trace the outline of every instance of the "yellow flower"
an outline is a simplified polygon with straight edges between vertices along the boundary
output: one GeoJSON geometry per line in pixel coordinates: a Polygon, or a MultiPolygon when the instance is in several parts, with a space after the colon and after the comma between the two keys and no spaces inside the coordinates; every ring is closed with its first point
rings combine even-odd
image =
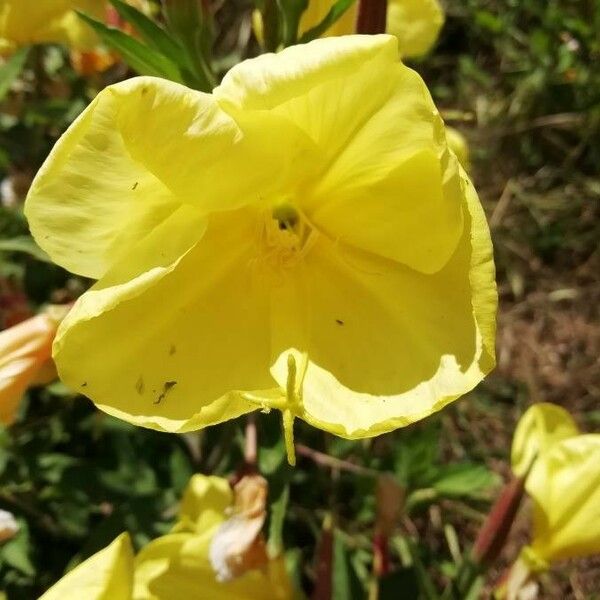
{"type": "Polygon", "coordinates": [[[254,565],[234,579],[226,582],[219,581],[209,559],[209,552],[212,540],[226,521],[228,511],[232,510],[233,494],[227,481],[221,478],[196,475],[191,479],[181,504],[179,521],[172,532],[151,542],[134,558],[128,534],[123,534],[110,545],[70,572],[39,600],[170,600],[174,599],[199,600],[287,600],[294,596],[281,558],[277,558],[260,565],[254,565]]]}
{"type": "Polygon", "coordinates": [[[233,68],[211,95],[162,80],[140,77],[105,89],[59,141],[33,183],[25,208],[35,239],[62,267],[100,281],[79,299],[60,329],[53,351],[62,380],[92,398],[101,409],[136,424],[169,431],[188,431],[227,420],[262,407],[283,409],[288,432],[294,416],[348,438],[372,436],[422,419],[473,388],[494,365],[496,291],[489,231],[474,188],[447,147],[443,123],[420,76],[397,61],[397,41],[390,35],[327,38],[247,61],[233,68]]]}
{"type": "Polygon", "coordinates": [[[93,47],[97,40],[91,29],[79,19],[74,10],[80,10],[100,20],[104,19],[106,8],[106,0],[0,0],[0,49],[8,49],[18,46],[41,43],[61,43],[74,48],[87,49],[93,47]]]}
{"type": "Polygon", "coordinates": [[[234,505],[234,497],[228,482],[222,478],[197,475],[192,478],[182,502],[178,523],[172,532],[155,540],[143,549],[136,558],[134,600],[166,600],[172,598],[183,598],[190,600],[218,599],[237,600],[285,600],[293,597],[292,589],[281,557],[269,561],[265,554],[263,563],[252,562],[252,544],[245,545],[240,540],[247,540],[246,529],[250,531],[250,539],[255,540],[260,532],[255,529],[253,514],[241,519],[239,511],[227,518],[234,505]],[[220,565],[227,557],[214,559],[217,552],[222,551],[232,558],[230,545],[216,538],[224,536],[237,543],[241,553],[237,554],[240,567],[235,573],[224,577],[220,565]],[[234,528],[237,536],[230,536],[234,528]]]}
{"type": "MultiPolygon", "coordinates": [[[[389,0],[387,14],[387,32],[398,37],[399,55],[407,58],[423,56],[434,46],[444,22],[444,14],[438,0],[389,0]]],[[[325,17],[334,4],[334,0],[309,0],[307,8],[302,15],[299,26],[299,36],[320,23],[325,17]]],[[[358,0],[356,0],[348,10],[325,32],[324,36],[335,36],[346,35],[354,33],[358,7],[358,0]]],[[[254,17],[254,24],[258,39],[262,40],[262,23],[259,12],[255,12],[254,17]]]]}
{"type": "Polygon", "coordinates": [[[564,439],[578,435],[579,431],[570,414],[564,409],[557,405],[549,403],[537,403],[530,407],[519,420],[513,438],[511,453],[512,470],[517,476],[521,477],[525,475],[533,464],[535,469],[535,459],[542,455],[558,442],[564,439]]]}
{"type": "Polygon", "coordinates": [[[51,356],[51,348],[59,323],[64,317],[69,308],[65,306],[52,306],[47,311],[0,332],[0,423],[8,425],[13,422],[21,399],[28,387],[48,383],[56,378],[56,371],[51,356]]]}
{"type": "Polygon", "coordinates": [[[462,167],[468,172],[470,168],[470,156],[469,147],[467,141],[460,131],[447,125],[446,130],[447,143],[450,149],[454,152],[462,167]]]}
{"type": "Polygon", "coordinates": [[[92,556],[68,573],[38,600],[131,600],[133,585],[133,552],[129,535],[125,533],[117,538],[106,548],[92,556]]]}
{"type": "Polygon", "coordinates": [[[533,500],[533,540],[530,547],[525,550],[524,557],[534,570],[546,568],[553,561],[587,556],[600,553],[600,434],[584,434],[563,440],[554,445],[540,460],[540,468],[535,469],[527,479],[526,490],[533,500]]]}
{"type": "Polygon", "coordinates": [[[534,571],[547,569],[552,561],[586,556],[600,552],[600,434],[580,434],[570,415],[562,408],[549,404],[537,404],[530,408],[519,422],[513,442],[512,455],[513,470],[519,475],[524,475],[533,461],[533,467],[527,476],[525,488],[533,503],[533,532],[531,544],[522,551],[519,563],[534,571]]]}

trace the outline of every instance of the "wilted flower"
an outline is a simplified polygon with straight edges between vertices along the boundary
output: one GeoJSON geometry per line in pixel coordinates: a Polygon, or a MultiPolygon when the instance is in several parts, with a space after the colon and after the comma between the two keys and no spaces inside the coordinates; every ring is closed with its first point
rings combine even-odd
{"type": "Polygon", "coordinates": [[[221,478],[196,475],[191,480],[181,505],[179,521],[171,533],[152,542],[141,551],[136,560],[135,598],[182,598],[191,599],[218,598],[237,600],[284,600],[293,596],[282,558],[278,557],[269,560],[264,553],[263,559],[257,562],[252,559],[256,557],[253,541],[258,539],[264,516],[264,495],[266,491],[259,478],[249,478],[233,493],[227,481],[221,478]],[[252,517],[259,517],[261,527],[255,528],[252,517]],[[241,538],[236,542],[231,535],[235,530],[241,538]]]}
{"type": "Polygon", "coordinates": [[[69,309],[65,306],[52,306],[43,313],[31,318],[0,332],[0,422],[7,425],[12,423],[21,398],[29,386],[46,384],[56,378],[56,371],[51,355],[52,344],[59,324],[69,309]]]}
{"type": "Polygon", "coordinates": [[[19,526],[13,514],[7,511],[0,509],[0,543],[7,541],[13,538],[19,531],[19,526]]]}
{"type": "Polygon", "coordinates": [[[266,517],[267,483],[265,479],[259,475],[249,475],[242,478],[234,487],[234,501],[230,517],[220,525],[212,540],[209,555],[211,563],[219,581],[230,581],[252,568],[261,567],[268,563],[265,541],[261,533],[266,517]]]}
{"type": "Polygon", "coordinates": [[[214,538],[228,521],[228,514],[240,509],[240,505],[247,511],[264,510],[262,484],[252,477],[235,492],[236,500],[227,480],[212,476],[194,475],[190,481],[181,503],[179,519],[172,532],[153,540],[134,557],[128,533],[121,535],[110,545],[71,571],[45,594],[40,600],[168,600],[176,599],[195,600],[287,600],[293,597],[292,588],[281,557],[266,559],[260,564],[248,564],[227,582],[220,582],[209,558],[209,552],[214,538]]]}
{"type": "Polygon", "coordinates": [[[469,179],[447,147],[443,123],[421,78],[397,60],[397,39],[384,35],[328,38],[243,62],[232,69],[211,95],[159,79],[138,78],[104,89],[60,140],[33,183],[25,208],[35,239],[62,267],[100,281],[79,299],[60,329],[53,351],[62,380],[91,397],[103,410],[140,425],[170,431],[187,431],[217,423],[260,408],[281,408],[288,433],[294,416],[348,438],[372,436],[422,419],[473,388],[493,366],[496,293],[490,238],[483,212],[469,179]]]}

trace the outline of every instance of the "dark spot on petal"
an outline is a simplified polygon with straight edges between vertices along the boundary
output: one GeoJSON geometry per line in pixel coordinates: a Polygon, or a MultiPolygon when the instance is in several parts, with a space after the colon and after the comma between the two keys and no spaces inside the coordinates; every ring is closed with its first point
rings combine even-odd
{"type": "Polygon", "coordinates": [[[177,350],[175,345],[173,344],[172,344],[169,349],[169,355],[172,356],[176,353],[177,350]]]}
{"type": "Polygon", "coordinates": [[[87,382],[83,382],[81,385],[82,388],[88,387],[86,386],[88,385],[87,382]]]}
{"type": "Polygon", "coordinates": [[[344,325],[344,321],[340,319],[335,319],[336,323],[341,326],[343,326],[344,325]]]}
{"type": "Polygon", "coordinates": [[[142,375],[140,375],[135,385],[135,388],[138,394],[143,395],[145,388],[144,380],[142,375]]]}
{"type": "Polygon", "coordinates": [[[135,182],[131,189],[134,190],[136,190],[139,184],[139,182],[135,182]]]}
{"type": "Polygon", "coordinates": [[[162,392],[161,393],[158,397],[156,401],[154,401],[154,404],[160,404],[166,397],[174,387],[176,384],[177,386],[177,381],[168,381],[164,383],[162,392]]]}

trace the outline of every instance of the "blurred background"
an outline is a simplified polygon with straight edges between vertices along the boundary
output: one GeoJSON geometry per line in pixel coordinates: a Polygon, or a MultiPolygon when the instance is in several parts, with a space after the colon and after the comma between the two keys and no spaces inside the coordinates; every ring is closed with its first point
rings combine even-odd
{"type": "MultiPolygon", "coordinates": [[[[349,442],[298,424],[296,438],[300,445],[297,469],[288,468],[276,415],[259,415],[259,468],[269,481],[272,501],[290,484],[283,538],[299,582],[314,578],[313,557],[325,513],[334,514],[352,583],[360,590],[370,572],[372,527],[375,504],[371,469],[392,471],[407,490],[406,513],[392,543],[394,562],[403,563],[407,551],[406,538],[416,540],[420,561],[450,574],[458,556],[472,541],[502,481],[508,477],[511,438],[518,417],[532,402],[550,401],[568,408],[583,431],[598,431],[600,424],[600,6],[597,0],[445,0],[446,22],[433,53],[411,65],[423,75],[445,120],[463,134],[470,150],[470,171],[487,213],[494,241],[500,296],[497,369],[477,390],[427,421],[372,440],[349,442]]],[[[242,463],[244,422],[232,422],[197,433],[175,436],[135,428],[98,412],[91,403],[57,383],[29,391],[11,428],[0,429],[0,507],[16,514],[22,533],[0,548],[0,586],[13,600],[33,598],[60,576],[71,561],[88,557],[126,528],[139,546],[170,528],[183,487],[193,472],[230,474],[242,463]]],[[[35,313],[41,304],[72,301],[90,284],[52,265],[30,239],[21,206],[32,178],[60,134],[102,87],[127,75],[126,67],[119,62],[103,73],[76,73],[64,47],[39,45],[29,52],[21,74],[7,85],[0,84],[0,327],[6,328],[35,313]]],[[[251,2],[214,0],[220,70],[258,52],[251,25],[251,2]]],[[[600,559],[559,564],[544,576],[542,598],[572,600],[600,598],[600,559]]],[[[494,572],[498,577],[528,539],[529,522],[525,511],[494,572]]]]}

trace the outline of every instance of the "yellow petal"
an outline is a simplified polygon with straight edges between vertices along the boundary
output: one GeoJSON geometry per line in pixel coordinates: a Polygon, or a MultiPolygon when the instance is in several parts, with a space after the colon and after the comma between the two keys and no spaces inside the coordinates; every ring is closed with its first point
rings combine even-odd
{"type": "MultiPolygon", "coordinates": [[[[308,5],[301,17],[299,25],[299,36],[318,24],[323,20],[334,4],[334,0],[309,0],[308,5]]],[[[352,3],[352,4],[346,11],[322,36],[336,36],[353,34],[355,31],[355,26],[358,4],[357,0],[352,3]]]]}
{"type": "Polygon", "coordinates": [[[190,480],[182,499],[179,512],[179,521],[176,527],[176,532],[191,531],[203,532],[219,524],[224,520],[226,511],[233,501],[233,494],[228,481],[220,477],[199,475],[194,475],[190,480]]]}
{"type": "Polygon", "coordinates": [[[316,426],[346,437],[354,438],[375,435],[406,425],[431,414],[474,387],[493,366],[496,299],[491,243],[483,212],[471,184],[465,179],[465,229],[456,251],[445,267],[433,275],[422,274],[397,264],[327,242],[321,238],[306,258],[297,288],[304,296],[292,307],[283,296],[273,305],[279,308],[276,330],[283,332],[279,346],[285,346],[283,331],[289,332],[288,347],[278,358],[272,370],[274,376],[283,388],[287,379],[287,356],[291,352],[300,366],[308,356],[302,387],[302,417],[316,426]]]}
{"type": "Polygon", "coordinates": [[[228,73],[215,94],[225,110],[268,110],[290,121],[312,140],[318,160],[297,161],[297,181],[288,194],[303,210],[311,222],[333,238],[405,264],[428,274],[440,269],[450,257],[462,232],[461,190],[458,172],[448,159],[442,123],[424,83],[418,75],[397,61],[397,42],[392,36],[350,36],[320,40],[242,63],[228,73]]]}
{"type": "Polygon", "coordinates": [[[470,153],[467,141],[463,135],[456,129],[452,127],[446,126],[446,135],[449,148],[452,150],[458,159],[462,167],[468,172],[470,168],[470,153]]]}
{"type": "Polygon", "coordinates": [[[128,533],[123,533],[106,548],[92,556],[67,574],[40,598],[40,600],[103,600],[131,600],[133,587],[133,551],[128,533]]]}
{"type": "Polygon", "coordinates": [[[578,435],[579,431],[574,421],[568,412],[557,405],[546,403],[538,403],[530,407],[519,420],[513,439],[511,455],[512,471],[518,476],[523,476],[533,463],[535,458],[547,452],[555,444],[564,439],[578,435]]]}
{"type": "Polygon", "coordinates": [[[435,43],[444,22],[444,14],[438,0],[390,0],[388,5],[387,18],[387,32],[396,36],[399,42],[399,52],[402,57],[417,57],[426,54],[435,43]]]}
{"type": "MultiPolygon", "coordinates": [[[[388,0],[386,32],[397,37],[400,57],[418,57],[427,53],[434,46],[444,22],[444,14],[438,0],[388,0]]],[[[322,21],[334,4],[333,0],[309,0],[308,5],[300,20],[299,33],[301,35],[322,21]]],[[[337,36],[353,34],[355,30],[358,4],[356,0],[339,20],[326,31],[323,36],[337,36]]],[[[255,30],[261,30],[262,22],[260,27],[255,26],[255,30]]]]}
{"type": "Polygon", "coordinates": [[[153,541],[140,552],[136,560],[134,600],[168,600],[172,598],[191,600],[284,600],[292,597],[290,584],[282,565],[274,564],[263,570],[253,570],[234,580],[222,583],[217,580],[208,558],[208,548],[214,529],[201,535],[183,534],[170,534],[153,541]]]}
{"type": "Polygon", "coordinates": [[[129,255],[130,266],[119,266],[79,299],[58,333],[54,349],[55,360],[61,379],[68,385],[89,396],[102,410],[139,425],[170,431],[185,431],[224,421],[257,408],[232,390],[254,391],[273,387],[274,383],[269,374],[270,354],[268,289],[253,277],[252,262],[254,258],[256,223],[243,210],[211,215],[204,236],[179,260],[159,266],[132,278],[132,270],[143,256],[152,255],[163,247],[168,256],[176,253],[171,248],[187,237],[186,231],[201,228],[186,211],[178,211],[159,233],[147,237],[129,255]]]}
{"type": "Polygon", "coordinates": [[[257,146],[230,117],[220,110],[211,96],[165,80],[147,77],[139,77],[114,85],[102,91],[59,141],[33,182],[26,204],[26,214],[36,241],[57,263],[73,272],[93,278],[100,278],[119,261],[129,261],[129,248],[140,238],[159,225],[183,204],[196,207],[200,211],[222,210],[257,201],[279,182],[277,174],[286,173],[275,158],[282,156],[275,136],[290,137],[284,128],[257,116],[245,125],[264,132],[262,145],[257,146]],[[263,162],[273,169],[256,169],[255,164],[263,162]]]}
{"type": "Polygon", "coordinates": [[[533,518],[533,541],[530,548],[535,555],[548,562],[564,559],[582,557],[600,553],[600,434],[587,434],[568,438],[556,443],[538,459],[539,465],[529,476],[526,483],[526,490],[534,501],[533,518]]]}

